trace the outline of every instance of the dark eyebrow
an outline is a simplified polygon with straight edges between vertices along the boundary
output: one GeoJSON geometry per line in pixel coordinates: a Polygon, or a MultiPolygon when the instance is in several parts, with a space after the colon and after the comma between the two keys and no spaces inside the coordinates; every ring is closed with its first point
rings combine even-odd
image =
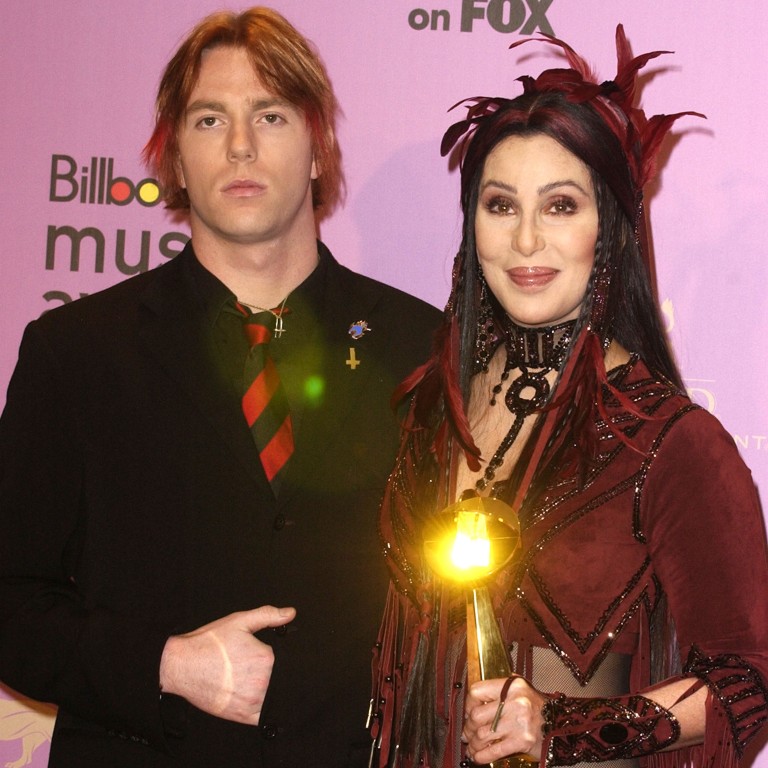
{"type": "Polygon", "coordinates": [[[584,194],[588,196],[591,194],[573,179],[565,179],[552,182],[541,187],[536,191],[540,196],[561,187],[574,187],[584,194]]]}
{"type": "Polygon", "coordinates": [[[512,194],[517,194],[517,189],[515,186],[493,179],[488,179],[483,183],[480,192],[490,186],[498,187],[512,194]]]}
{"type": "MultiPolygon", "coordinates": [[[[573,180],[569,179],[557,180],[542,186],[537,189],[537,194],[540,196],[562,187],[574,187],[584,194],[590,197],[590,193],[579,184],[573,180]]],[[[506,191],[512,194],[517,194],[518,190],[515,186],[495,179],[489,179],[482,185],[481,190],[491,186],[497,187],[506,191]]]]}

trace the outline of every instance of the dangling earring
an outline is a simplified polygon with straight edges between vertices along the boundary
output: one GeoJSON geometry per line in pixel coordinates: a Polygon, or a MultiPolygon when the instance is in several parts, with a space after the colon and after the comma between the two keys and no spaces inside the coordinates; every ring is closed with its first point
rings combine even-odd
{"type": "Polygon", "coordinates": [[[599,337],[605,349],[610,342],[610,334],[607,321],[608,301],[611,278],[611,269],[609,264],[605,264],[596,277],[592,290],[592,305],[589,324],[590,330],[599,337]]]}
{"type": "Polygon", "coordinates": [[[478,325],[475,343],[475,372],[487,372],[490,359],[494,349],[495,332],[493,310],[488,294],[488,288],[482,271],[479,275],[480,287],[478,314],[478,325]]]}

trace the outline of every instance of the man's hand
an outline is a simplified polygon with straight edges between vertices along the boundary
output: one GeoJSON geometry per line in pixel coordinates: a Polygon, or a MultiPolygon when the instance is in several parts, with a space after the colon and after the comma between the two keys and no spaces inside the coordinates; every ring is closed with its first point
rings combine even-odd
{"type": "Polygon", "coordinates": [[[197,708],[221,718],[245,724],[258,725],[274,662],[273,649],[254,637],[254,633],[268,627],[276,627],[289,623],[295,616],[295,609],[263,606],[253,610],[234,613],[217,620],[187,634],[170,637],[165,646],[160,665],[160,683],[162,691],[183,697],[197,708]]]}

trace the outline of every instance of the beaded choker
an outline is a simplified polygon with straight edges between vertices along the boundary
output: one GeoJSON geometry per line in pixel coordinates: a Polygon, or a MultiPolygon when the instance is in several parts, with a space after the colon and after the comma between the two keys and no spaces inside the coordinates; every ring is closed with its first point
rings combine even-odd
{"type": "MultiPolygon", "coordinates": [[[[490,402],[491,407],[497,404],[497,396],[501,394],[513,369],[520,369],[520,375],[514,379],[504,395],[504,401],[507,407],[515,416],[513,423],[488,464],[483,475],[475,484],[476,491],[483,492],[494,479],[496,472],[503,462],[505,456],[520,432],[524,418],[545,406],[550,394],[550,386],[545,375],[559,369],[564,360],[573,335],[576,320],[567,321],[553,326],[538,328],[522,327],[508,320],[503,330],[506,353],[506,363],[499,382],[493,387],[490,402]]],[[[487,373],[487,366],[482,367],[487,373]]]]}

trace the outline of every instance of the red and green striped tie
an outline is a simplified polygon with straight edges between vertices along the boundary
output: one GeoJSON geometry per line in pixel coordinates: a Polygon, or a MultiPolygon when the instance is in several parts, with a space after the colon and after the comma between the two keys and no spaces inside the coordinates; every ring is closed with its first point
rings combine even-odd
{"type": "Polygon", "coordinates": [[[265,312],[254,314],[238,303],[237,307],[244,317],[244,329],[251,349],[245,366],[246,378],[246,388],[242,400],[242,409],[255,441],[267,479],[275,488],[281,471],[286,465],[294,449],[293,433],[288,401],[276,366],[269,352],[269,345],[272,335],[271,327],[275,321],[275,313],[265,312]]]}

